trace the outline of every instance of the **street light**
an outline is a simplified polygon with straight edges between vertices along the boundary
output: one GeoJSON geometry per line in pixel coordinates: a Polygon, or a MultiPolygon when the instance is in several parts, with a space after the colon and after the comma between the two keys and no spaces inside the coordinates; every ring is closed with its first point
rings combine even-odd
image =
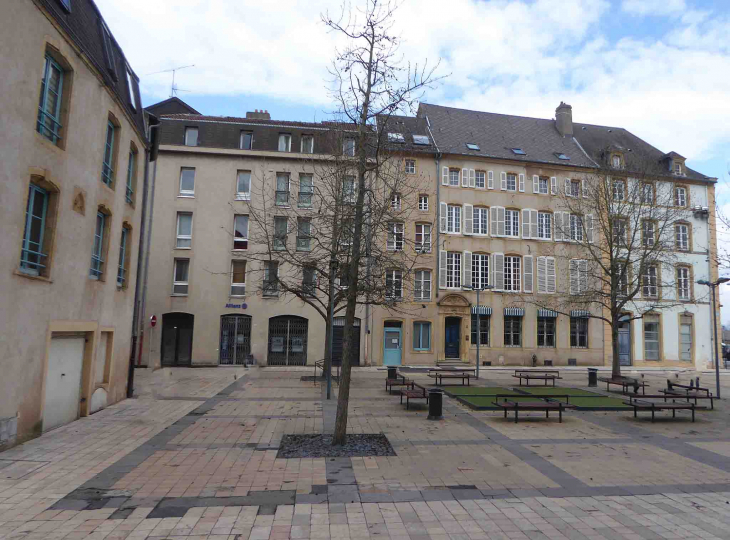
{"type": "Polygon", "coordinates": [[[716,385],[716,395],[718,399],[721,397],[720,392],[719,366],[718,349],[717,322],[715,289],[720,285],[729,281],[730,281],[730,278],[723,277],[714,282],[710,282],[707,280],[698,280],[697,283],[701,285],[705,285],[710,288],[712,296],[712,309],[714,333],[715,359],[716,385]]]}
{"type": "Polygon", "coordinates": [[[480,340],[481,336],[480,319],[481,315],[480,312],[479,296],[480,292],[493,289],[493,285],[486,285],[482,287],[471,287],[463,286],[462,289],[476,291],[477,317],[477,346],[476,369],[476,378],[479,379],[480,363],[480,340]]]}

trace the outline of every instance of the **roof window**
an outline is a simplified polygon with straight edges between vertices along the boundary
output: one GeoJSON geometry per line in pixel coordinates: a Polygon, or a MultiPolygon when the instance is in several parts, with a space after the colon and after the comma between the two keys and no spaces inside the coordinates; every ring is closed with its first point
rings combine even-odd
{"type": "Polygon", "coordinates": [[[521,148],[511,148],[511,151],[516,155],[526,155],[526,152],[521,148]]]}
{"type": "Polygon", "coordinates": [[[389,142],[402,143],[406,142],[405,141],[403,134],[399,133],[395,133],[389,132],[388,135],[387,133],[389,142]]]}
{"type": "Polygon", "coordinates": [[[478,144],[472,143],[466,143],[466,147],[470,150],[480,151],[480,147],[478,144]]]}
{"type": "Polygon", "coordinates": [[[428,136],[424,135],[412,135],[414,144],[419,145],[428,145],[430,144],[430,140],[428,136]]]}
{"type": "Polygon", "coordinates": [[[71,0],[59,0],[60,3],[64,10],[69,13],[71,12],[71,0]]]}
{"type": "Polygon", "coordinates": [[[569,157],[563,153],[557,152],[553,154],[559,159],[562,160],[570,160],[570,157],[569,157]]]}

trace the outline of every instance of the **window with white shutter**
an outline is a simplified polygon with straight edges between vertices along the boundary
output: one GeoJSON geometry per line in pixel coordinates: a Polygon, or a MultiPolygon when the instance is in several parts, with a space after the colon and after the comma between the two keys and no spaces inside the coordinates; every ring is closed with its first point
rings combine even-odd
{"type": "Polygon", "coordinates": [[[448,167],[443,167],[442,170],[442,185],[449,185],[449,171],[448,167]]]}
{"type": "Polygon", "coordinates": [[[556,195],[557,193],[557,178],[555,177],[551,177],[550,180],[550,190],[552,195],[556,195]]]}
{"type": "Polygon", "coordinates": [[[524,275],[524,293],[533,293],[533,255],[527,255],[523,257],[524,275]]]}
{"type": "Polygon", "coordinates": [[[547,277],[547,293],[551,294],[555,293],[557,289],[556,280],[556,266],[554,257],[546,257],[547,277]]]}
{"type": "Polygon", "coordinates": [[[464,168],[461,170],[462,180],[462,187],[469,187],[469,169],[464,168]]]}
{"type": "Polygon", "coordinates": [[[564,181],[564,194],[567,196],[571,196],[571,183],[570,179],[566,178],[564,181]]]}
{"type": "Polygon", "coordinates": [[[537,257],[536,265],[537,267],[537,294],[543,294],[547,293],[547,264],[546,257],[537,257]]]}
{"type": "Polygon", "coordinates": [[[581,191],[583,198],[587,198],[588,196],[586,180],[582,178],[581,183],[581,191]]]}
{"type": "Polygon", "coordinates": [[[538,210],[530,210],[530,235],[532,239],[536,239],[538,236],[538,210]]]}
{"type": "Polygon", "coordinates": [[[459,169],[449,169],[449,185],[451,186],[458,187],[459,185],[459,176],[460,172],[459,169]]]}
{"type": "Polygon", "coordinates": [[[521,258],[518,256],[504,256],[504,266],[503,270],[504,276],[504,292],[520,292],[521,288],[521,258]]]}
{"type": "Polygon", "coordinates": [[[469,204],[464,204],[464,212],[465,216],[464,221],[464,235],[470,235],[474,233],[473,227],[474,223],[474,218],[473,205],[469,204]]]}
{"type": "Polygon", "coordinates": [[[539,186],[540,180],[538,175],[533,175],[532,179],[533,181],[533,193],[539,193],[539,186]]]}
{"type": "Polygon", "coordinates": [[[569,262],[570,295],[584,294],[588,289],[588,278],[587,274],[588,266],[588,261],[586,260],[571,259],[569,262]]]}
{"type": "Polygon", "coordinates": [[[585,217],[586,220],[585,225],[586,231],[586,235],[588,243],[593,243],[594,239],[593,234],[594,236],[594,230],[593,215],[588,213],[585,217]]]}
{"type": "Polygon", "coordinates": [[[507,173],[505,172],[501,172],[501,190],[507,190],[507,173]]]}
{"type": "Polygon", "coordinates": [[[520,214],[519,210],[514,210],[508,209],[503,211],[505,216],[504,221],[504,236],[515,237],[519,237],[520,231],[519,216],[520,214]]]}
{"type": "Polygon", "coordinates": [[[447,233],[460,234],[462,229],[461,219],[462,219],[461,215],[462,207],[459,205],[447,205],[447,218],[446,231],[447,233]]]}
{"type": "Polygon", "coordinates": [[[462,285],[468,287],[472,287],[472,253],[469,251],[463,251],[463,257],[462,262],[463,274],[462,285]]]}
{"type": "Polygon", "coordinates": [[[469,187],[473,188],[476,187],[476,173],[474,169],[470,169],[469,172],[469,187]]]}
{"type": "Polygon", "coordinates": [[[487,174],[487,185],[488,189],[494,189],[494,176],[493,171],[488,171],[487,174]]]}
{"type": "Polygon", "coordinates": [[[491,236],[505,236],[505,207],[490,207],[491,221],[491,236]]]}
{"type": "Polygon", "coordinates": [[[572,259],[569,262],[569,270],[570,294],[573,295],[578,294],[579,289],[578,266],[578,260],[572,259]]]}
{"type": "Polygon", "coordinates": [[[529,209],[522,209],[522,238],[527,239],[531,238],[531,215],[529,209]]]}
{"type": "Polygon", "coordinates": [[[439,288],[446,288],[447,276],[447,251],[439,251],[439,288]]]}
{"type": "Polygon", "coordinates": [[[485,207],[473,207],[473,233],[479,235],[483,235],[485,236],[489,234],[489,209],[485,207]]]}
{"type": "Polygon", "coordinates": [[[446,252],[446,288],[461,288],[462,282],[462,252],[446,252]]]}
{"type": "Polygon", "coordinates": [[[494,273],[494,291],[500,291],[504,290],[504,255],[497,253],[493,255],[494,259],[493,263],[494,273]]]}
{"type": "Polygon", "coordinates": [[[524,192],[525,190],[525,174],[519,174],[519,192],[524,192]]]}
{"type": "Polygon", "coordinates": [[[440,206],[440,210],[439,223],[440,221],[439,229],[441,233],[445,233],[447,229],[447,205],[445,202],[441,202],[439,206],[440,206]]]}
{"type": "Polygon", "coordinates": [[[552,215],[548,212],[538,212],[537,217],[537,239],[548,240],[552,239],[552,228],[551,223],[552,215]]]}

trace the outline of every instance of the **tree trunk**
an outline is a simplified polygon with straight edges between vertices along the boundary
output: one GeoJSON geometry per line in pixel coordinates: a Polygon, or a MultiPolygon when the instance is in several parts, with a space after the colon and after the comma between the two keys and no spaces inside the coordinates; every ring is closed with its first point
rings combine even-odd
{"type": "Polygon", "coordinates": [[[341,445],[345,444],[348,415],[349,396],[351,373],[351,364],[352,348],[350,345],[352,341],[353,327],[355,311],[355,303],[351,307],[348,302],[345,318],[345,333],[343,345],[343,351],[338,391],[337,413],[332,445],[341,445]]]}
{"type": "Polygon", "coordinates": [[[612,319],[611,332],[612,354],[612,378],[616,378],[621,376],[621,370],[619,352],[619,319],[612,319]]]}

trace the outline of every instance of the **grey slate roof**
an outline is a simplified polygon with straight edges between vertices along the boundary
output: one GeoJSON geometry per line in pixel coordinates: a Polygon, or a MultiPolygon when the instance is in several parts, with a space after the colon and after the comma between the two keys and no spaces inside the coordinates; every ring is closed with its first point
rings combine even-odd
{"type": "Polygon", "coordinates": [[[172,97],[144,108],[148,111],[157,116],[171,114],[193,114],[198,115],[202,114],[177,97],[172,97]]]}
{"type": "Polygon", "coordinates": [[[425,118],[419,117],[398,116],[394,115],[388,116],[382,115],[377,118],[377,131],[381,145],[388,149],[396,152],[417,153],[427,153],[434,154],[436,150],[427,126],[425,118]],[[413,136],[426,136],[428,139],[428,144],[415,144],[413,136]],[[403,136],[403,142],[397,142],[388,138],[388,133],[397,133],[403,136]]]}

